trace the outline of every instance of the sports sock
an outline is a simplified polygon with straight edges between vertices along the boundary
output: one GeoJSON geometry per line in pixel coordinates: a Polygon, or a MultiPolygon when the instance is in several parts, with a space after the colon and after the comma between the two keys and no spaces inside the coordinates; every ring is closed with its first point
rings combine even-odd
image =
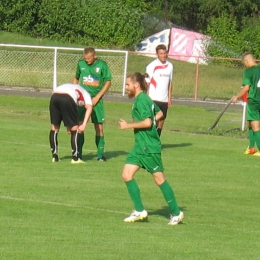
{"type": "Polygon", "coordinates": [[[162,130],[161,128],[157,128],[157,132],[160,138],[162,130]]]}
{"type": "Polygon", "coordinates": [[[250,126],[248,130],[249,140],[249,148],[254,148],[255,146],[255,136],[253,131],[251,127],[250,126]]]}
{"type": "Polygon", "coordinates": [[[177,204],[175,196],[173,190],[167,181],[164,182],[164,183],[159,186],[162,192],[164,197],[170,208],[171,213],[174,215],[178,215],[180,214],[180,210],[177,204]]]}
{"type": "Polygon", "coordinates": [[[141,197],[140,190],[135,180],[134,179],[128,182],[125,182],[130,196],[134,204],[135,210],[140,212],[144,210],[144,208],[141,197]]]}
{"type": "Polygon", "coordinates": [[[78,143],[79,135],[77,130],[75,131],[71,131],[71,143],[72,153],[72,157],[74,160],[78,160],[78,143]]]}
{"type": "Polygon", "coordinates": [[[96,136],[95,139],[95,141],[97,149],[97,157],[99,158],[103,157],[104,153],[104,144],[105,146],[104,136],[96,136]]]}
{"type": "Polygon", "coordinates": [[[49,137],[49,141],[52,155],[56,158],[56,157],[58,157],[53,155],[58,155],[58,140],[57,135],[58,137],[58,131],[50,130],[49,137]]]}
{"type": "Polygon", "coordinates": [[[256,131],[255,133],[254,131],[255,140],[258,150],[260,150],[260,131],[256,131]]]}
{"type": "Polygon", "coordinates": [[[84,132],[80,134],[78,134],[78,157],[82,159],[83,150],[84,140],[84,132]]]}

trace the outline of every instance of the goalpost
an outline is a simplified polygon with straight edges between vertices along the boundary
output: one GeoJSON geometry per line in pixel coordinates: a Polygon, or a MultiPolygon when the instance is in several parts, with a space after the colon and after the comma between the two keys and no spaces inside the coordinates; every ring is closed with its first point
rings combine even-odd
{"type": "MultiPolygon", "coordinates": [[[[78,60],[83,58],[83,52],[84,48],[54,47],[50,46],[19,45],[10,44],[0,44],[0,85],[8,87],[23,87],[39,89],[41,88],[54,89],[59,85],[64,83],[71,82],[74,77],[78,60]]],[[[128,55],[128,51],[95,49],[98,57],[106,61],[111,71],[112,77],[112,83],[110,91],[115,92],[121,92],[123,96],[125,93],[125,80],[127,71],[128,55]]]]}

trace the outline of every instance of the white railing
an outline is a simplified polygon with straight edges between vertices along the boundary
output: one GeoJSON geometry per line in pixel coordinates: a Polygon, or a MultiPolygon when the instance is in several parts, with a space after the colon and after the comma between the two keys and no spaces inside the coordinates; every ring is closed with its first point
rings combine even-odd
{"type": "MultiPolygon", "coordinates": [[[[37,89],[40,88],[56,88],[56,86],[68,82],[72,82],[72,80],[75,75],[77,63],[83,56],[83,48],[56,47],[48,46],[18,45],[12,44],[0,44],[0,85],[14,87],[32,87],[37,89]]],[[[110,91],[115,92],[122,92],[123,96],[125,93],[125,80],[127,71],[128,51],[95,49],[98,57],[106,61],[111,71],[112,77],[112,85],[110,91]]]]}

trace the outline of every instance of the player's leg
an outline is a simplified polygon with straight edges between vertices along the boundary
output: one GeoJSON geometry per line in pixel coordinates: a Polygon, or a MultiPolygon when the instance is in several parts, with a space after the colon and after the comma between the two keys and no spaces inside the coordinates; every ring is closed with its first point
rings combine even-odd
{"type": "Polygon", "coordinates": [[[135,173],[140,169],[138,158],[133,154],[129,153],[126,159],[125,164],[122,171],[122,178],[125,183],[131,199],[134,205],[134,211],[130,214],[131,215],[123,220],[126,222],[133,222],[147,219],[148,215],[147,211],[144,208],[141,196],[140,190],[137,183],[134,178],[135,173]]]}
{"type": "Polygon", "coordinates": [[[167,116],[168,107],[168,103],[166,102],[153,101],[158,105],[158,106],[163,113],[163,118],[160,119],[157,123],[157,132],[160,138],[161,134],[164,124],[164,122],[167,116]]]}
{"type": "Polygon", "coordinates": [[[58,134],[60,126],[62,119],[60,110],[59,106],[60,100],[60,95],[57,94],[53,94],[51,98],[49,107],[50,117],[51,127],[49,135],[49,140],[52,156],[52,162],[59,162],[58,151],[58,134]]]}
{"type": "Polygon", "coordinates": [[[79,137],[78,130],[79,124],[78,113],[78,109],[76,104],[72,98],[66,95],[62,104],[62,116],[64,123],[64,124],[67,128],[67,131],[70,133],[71,137],[71,144],[72,156],[71,163],[80,163],[84,162],[77,156],[79,155],[78,148],[79,137]]]}
{"type": "Polygon", "coordinates": [[[59,125],[55,125],[51,124],[51,129],[49,135],[49,140],[52,156],[52,162],[59,162],[60,160],[58,154],[58,139],[59,125]]]}
{"type": "Polygon", "coordinates": [[[96,136],[95,134],[95,142],[97,149],[97,160],[100,161],[106,161],[106,159],[104,155],[105,144],[104,133],[104,126],[103,124],[105,120],[105,116],[104,109],[103,100],[101,100],[94,106],[93,111],[91,117],[94,124],[96,136]]]}
{"type": "Polygon", "coordinates": [[[249,143],[248,147],[244,152],[244,154],[248,155],[253,154],[256,152],[255,145],[255,136],[251,125],[251,121],[247,121],[248,127],[248,131],[249,143]]]}
{"type": "Polygon", "coordinates": [[[170,220],[168,224],[172,225],[176,225],[177,224],[183,219],[184,215],[179,208],[172,188],[168,182],[165,178],[163,171],[164,170],[161,158],[161,154],[148,154],[150,155],[142,156],[142,157],[141,161],[144,166],[147,170],[147,171],[151,173],[156,184],[160,189],[170,209],[171,214],[170,216],[170,220]]]}
{"type": "Polygon", "coordinates": [[[247,111],[247,120],[250,121],[250,125],[251,125],[255,141],[256,144],[258,149],[258,152],[257,152],[252,155],[259,156],[260,156],[260,151],[259,153],[260,147],[260,127],[259,123],[260,117],[259,109],[259,105],[253,105],[249,103],[248,102],[247,111]]]}
{"type": "MultiPolygon", "coordinates": [[[[78,134],[78,156],[81,160],[83,156],[83,147],[85,139],[85,135],[83,131],[82,133],[78,134]]],[[[86,110],[85,107],[78,107],[78,115],[79,123],[80,125],[83,121],[85,114],[86,110]]]]}

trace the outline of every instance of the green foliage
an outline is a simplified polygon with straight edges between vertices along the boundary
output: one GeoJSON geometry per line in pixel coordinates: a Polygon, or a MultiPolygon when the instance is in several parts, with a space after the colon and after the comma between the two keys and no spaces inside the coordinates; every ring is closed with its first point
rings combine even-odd
{"type": "MultiPolygon", "coordinates": [[[[208,55],[214,57],[222,57],[229,58],[234,57],[238,58],[241,53],[241,42],[238,30],[237,29],[237,24],[235,20],[232,20],[231,16],[227,14],[223,14],[218,18],[213,19],[211,23],[208,25],[206,33],[211,36],[211,40],[207,49],[208,55]]],[[[229,61],[219,61],[227,63],[229,61]]]]}
{"type": "Polygon", "coordinates": [[[246,52],[249,51],[253,53],[255,57],[260,58],[260,47],[259,49],[260,43],[260,33],[259,35],[260,27],[260,18],[250,18],[252,19],[247,19],[249,20],[245,22],[241,32],[240,34],[241,40],[243,43],[242,49],[241,47],[242,52],[246,52]]]}
{"type": "Polygon", "coordinates": [[[34,25],[35,25],[35,21],[37,21],[37,13],[39,2],[40,1],[34,0],[2,0],[4,1],[0,1],[0,29],[12,32],[16,32],[23,33],[28,32],[33,29],[34,25]]]}

